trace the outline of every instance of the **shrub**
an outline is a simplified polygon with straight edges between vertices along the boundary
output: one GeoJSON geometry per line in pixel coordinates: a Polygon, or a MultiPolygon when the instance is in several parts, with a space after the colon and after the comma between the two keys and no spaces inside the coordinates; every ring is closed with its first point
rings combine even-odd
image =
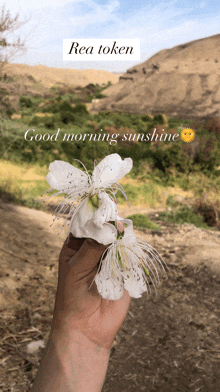
{"type": "Polygon", "coordinates": [[[214,202],[206,201],[202,198],[198,200],[197,200],[194,206],[194,210],[198,213],[203,216],[204,221],[210,226],[214,227],[216,226],[220,228],[220,204],[219,200],[212,201],[214,202]]]}
{"type": "Polygon", "coordinates": [[[180,204],[179,203],[175,198],[173,195],[168,195],[166,202],[166,205],[172,207],[176,207],[180,204]]]}
{"type": "Polygon", "coordinates": [[[6,110],[6,114],[9,118],[10,117],[16,112],[14,108],[10,107],[9,106],[6,110]]]}
{"type": "Polygon", "coordinates": [[[164,125],[162,124],[166,125],[165,124],[167,125],[167,117],[163,114],[157,114],[159,115],[155,115],[153,119],[156,123],[157,121],[157,124],[164,125]]]}
{"type": "Polygon", "coordinates": [[[216,136],[220,136],[220,119],[218,118],[213,118],[215,119],[211,119],[207,120],[204,126],[204,128],[210,132],[210,133],[215,135],[216,136]]]}
{"type": "Polygon", "coordinates": [[[104,130],[106,126],[107,127],[114,127],[114,125],[113,121],[106,119],[102,120],[97,124],[97,130],[100,131],[101,129],[104,130]]]}
{"type": "Polygon", "coordinates": [[[200,139],[199,144],[198,151],[195,157],[194,162],[199,164],[201,170],[205,172],[211,172],[216,169],[220,162],[219,147],[218,141],[214,135],[209,135],[211,136],[204,136],[200,139]]]}
{"type": "Polygon", "coordinates": [[[72,107],[68,101],[64,101],[60,104],[59,108],[60,112],[60,116],[61,120],[64,124],[67,124],[71,122],[74,122],[75,118],[72,107]]]}
{"type": "Polygon", "coordinates": [[[97,99],[101,99],[106,97],[107,96],[99,92],[98,92],[96,93],[95,93],[94,97],[97,99]]]}
{"type": "Polygon", "coordinates": [[[48,129],[55,129],[55,126],[54,119],[48,118],[49,119],[45,119],[44,126],[48,129]]]}
{"type": "Polygon", "coordinates": [[[31,99],[31,98],[25,96],[21,96],[19,99],[19,106],[22,108],[29,108],[33,107],[33,103],[31,99]]]}
{"type": "Polygon", "coordinates": [[[73,109],[71,106],[71,108],[73,112],[74,113],[82,115],[88,115],[89,113],[85,105],[83,104],[77,104],[73,109]]]}
{"type": "Polygon", "coordinates": [[[151,121],[153,118],[151,115],[142,115],[141,117],[142,121],[147,122],[151,121]]]}
{"type": "Polygon", "coordinates": [[[147,216],[148,215],[142,214],[134,214],[132,215],[127,217],[126,219],[130,219],[133,221],[133,225],[135,228],[142,229],[160,230],[161,229],[160,226],[150,220],[147,216]]]}
{"type": "Polygon", "coordinates": [[[164,145],[164,143],[161,143],[156,145],[156,143],[151,149],[151,157],[155,168],[156,168],[164,172],[169,172],[170,169],[175,168],[181,172],[188,172],[191,167],[191,161],[189,157],[185,154],[183,152],[182,144],[178,143],[173,143],[169,145],[164,145]]]}
{"type": "Polygon", "coordinates": [[[62,122],[66,124],[70,123],[71,122],[76,124],[80,126],[83,125],[87,118],[88,118],[89,114],[85,105],[83,104],[78,104],[74,107],[72,107],[68,101],[65,101],[61,103],[60,108],[60,117],[62,122]]]}
{"type": "Polygon", "coordinates": [[[37,125],[42,122],[42,118],[38,117],[39,116],[34,116],[29,123],[29,125],[37,125]]]}
{"type": "Polygon", "coordinates": [[[204,218],[202,216],[195,213],[192,208],[182,205],[180,208],[175,211],[163,212],[160,213],[157,219],[162,220],[168,221],[174,223],[182,224],[185,223],[189,223],[195,225],[196,227],[207,228],[208,228],[208,225],[204,222],[204,218]]]}
{"type": "Polygon", "coordinates": [[[47,104],[44,108],[43,106],[42,109],[41,109],[44,114],[46,112],[51,113],[55,113],[59,112],[60,108],[59,103],[54,102],[56,103],[51,103],[47,104]]]}

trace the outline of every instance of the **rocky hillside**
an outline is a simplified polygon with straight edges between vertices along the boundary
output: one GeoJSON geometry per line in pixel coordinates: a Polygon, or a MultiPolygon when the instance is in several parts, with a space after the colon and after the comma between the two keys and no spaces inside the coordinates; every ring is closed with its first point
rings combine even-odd
{"type": "Polygon", "coordinates": [[[220,116],[220,34],[206,38],[201,39],[177,46],[171,49],[162,50],[143,63],[128,70],[125,74],[121,76],[118,83],[106,90],[108,97],[96,103],[93,107],[94,111],[102,110],[121,111],[135,113],[152,114],[165,113],[168,117],[187,118],[203,118],[220,116]]]}

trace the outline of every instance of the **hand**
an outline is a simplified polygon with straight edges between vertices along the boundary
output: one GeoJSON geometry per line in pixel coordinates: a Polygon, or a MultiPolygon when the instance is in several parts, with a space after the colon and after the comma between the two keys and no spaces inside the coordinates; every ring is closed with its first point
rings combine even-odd
{"type": "Polygon", "coordinates": [[[57,294],[51,331],[33,388],[32,392],[101,392],[107,369],[110,349],[115,336],[124,320],[130,304],[130,296],[126,290],[121,299],[116,301],[102,299],[97,290],[96,285],[93,281],[97,271],[99,261],[106,247],[92,240],[78,239],[71,236],[66,240],[61,251],[59,261],[59,274],[57,294]]]}
{"type": "Polygon", "coordinates": [[[110,348],[117,333],[124,320],[130,304],[130,296],[126,290],[121,299],[116,301],[103,299],[98,292],[96,285],[93,281],[98,268],[98,263],[106,247],[90,239],[76,239],[71,234],[68,240],[67,238],[60,253],[59,264],[59,274],[58,285],[52,330],[61,331],[68,331],[68,334],[78,331],[87,337],[92,342],[99,346],[110,348]]]}

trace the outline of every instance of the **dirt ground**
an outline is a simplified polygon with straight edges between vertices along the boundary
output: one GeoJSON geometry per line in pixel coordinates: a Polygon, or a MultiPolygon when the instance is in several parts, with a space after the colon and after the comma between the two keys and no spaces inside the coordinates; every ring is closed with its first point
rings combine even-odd
{"type": "MultiPolygon", "coordinates": [[[[133,392],[137,391],[156,392],[220,392],[220,232],[195,228],[190,224],[179,225],[162,223],[162,231],[135,231],[162,254],[169,267],[168,279],[163,279],[157,294],[148,298],[144,295],[141,299],[133,299],[126,319],[114,342],[103,392],[133,392]]],[[[57,259],[65,234],[58,235],[62,222],[60,221],[51,227],[52,219],[51,214],[0,202],[0,254],[1,258],[0,283],[0,392],[30,392],[43,351],[42,347],[34,354],[27,353],[27,345],[34,341],[46,341],[49,333],[53,309],[57,278],[57,259]]],[[[121,215],[126,216],[137,211],[121,209],[121,215]]],[[[157,211],[146,211],[153,220],[157,211]]]]}

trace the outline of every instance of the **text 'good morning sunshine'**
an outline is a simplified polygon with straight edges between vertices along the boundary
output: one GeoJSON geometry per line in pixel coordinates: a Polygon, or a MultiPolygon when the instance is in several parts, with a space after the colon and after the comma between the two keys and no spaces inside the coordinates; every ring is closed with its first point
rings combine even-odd
{"type": "Polygon", "coordinates": [[[55,142],[62,138],[62,141],[71,142],[89,142],[93,141],[98,142],[107,142],[111,145],[116,145],[120,137],[120,142],[137,142],[135,141],[144,142],[156,142],[169,141],[167,142],[177,141],[180,135],[177,133],[173,134],[169,133],[165,133],[163,128],[161,134],[158,134],[156,129],[156,127],[151,135],[150,133],[144,134],[138,134],[126,133],[122,134],[114,133],[116,134],[100,133],[104,130],[101,129],[99,133],[92,134],[88,133],[82,134],[84,133],[71,133],[60,134],[60,127],[56,133],[51,134],[47,133],[43,134],[37,133],[35,129],[29,129],[25,132],[24,137],[25,140],[30,142],[32,141],[36,141],[38,142],[43,141],[45,142],[50,140],[55,142]]]}

